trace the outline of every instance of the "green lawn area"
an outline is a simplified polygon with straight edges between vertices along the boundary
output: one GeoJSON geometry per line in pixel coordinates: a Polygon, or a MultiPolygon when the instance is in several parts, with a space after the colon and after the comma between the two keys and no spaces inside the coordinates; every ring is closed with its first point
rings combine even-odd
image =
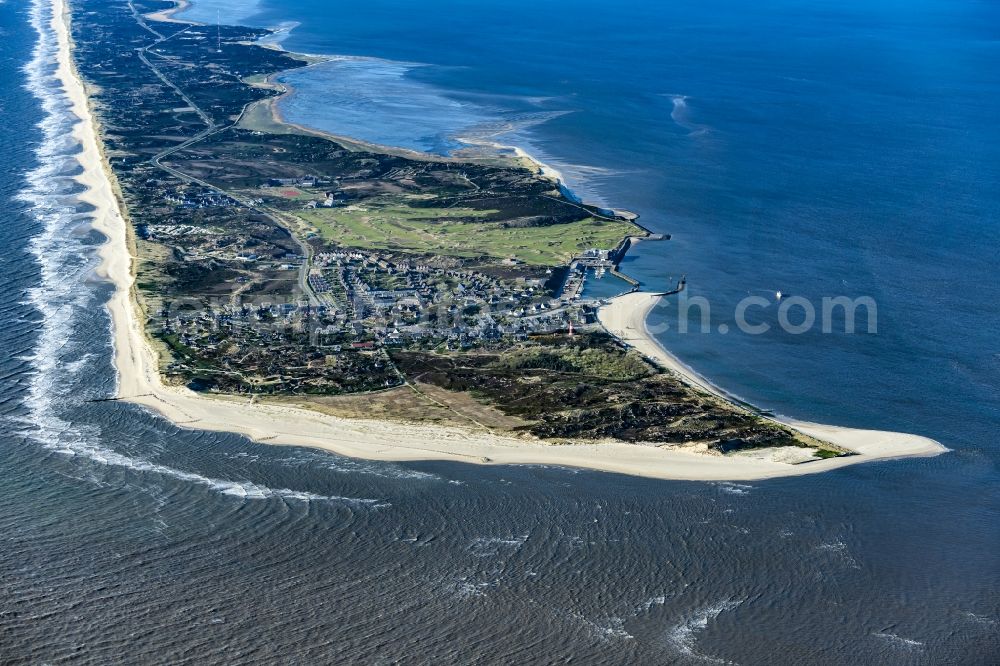
{"type": "Polygon", "coordinates": [[[625,236],[637,230],[626,222],[599,220],[591,218],[572,223],[544,227],[504,228],[502,223],[462,221],[456,218],[486,217],[491,212],[456,208],[413,208],[397,202],[383,205],[368,203],[364,206],[296,211],[297,215],[317,228],[324,239],[349,247],[432,253],[462,257],[490,256],[503,259],[513,256],[528,264],[550,266],[564,264],[581,251],[592,247],[611,249],[625,236]]]}

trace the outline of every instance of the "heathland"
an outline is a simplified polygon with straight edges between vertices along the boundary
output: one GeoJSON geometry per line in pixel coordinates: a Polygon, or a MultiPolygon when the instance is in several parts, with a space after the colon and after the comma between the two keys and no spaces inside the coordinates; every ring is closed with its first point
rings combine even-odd
{"type": "MultiPolygon", "coordinates": [[[[619,309],[582,296],[583,285],[590,271],[613,271],[634,238],[649,235],[628,216],[568,199],[558,182],[521,154],[447,158],[374,147],[283,123],[274,111],[273,98],[285,92],[271,77],[281,71],[310,65],[309,59],[254,43],[267,31],[160,20],[173,4],[159,0],[78,0],[71,5],[75,65],[90,101],[77,114],[97,121],[80,131],[97,131],[108,172],[91,173],[91,192],[116,195],[90,198],[106,215],[108,274],[119,288],[112,306],[122,398],[141,402],[194,427],[237,431],[278,443],[302,443],[370,457],[559,462],[661,476],[735,478],[802,473],[876,456],[930,453],[930,445],[865,450],[865,439],[780,423],[712,391],[654,351],[610,333],[601,322],[619,309]],[[695,451],[711,462],[700,474],[690,459],[695,451]]],[[[620,327],[655,343],[633,323],[620,327]]]]}

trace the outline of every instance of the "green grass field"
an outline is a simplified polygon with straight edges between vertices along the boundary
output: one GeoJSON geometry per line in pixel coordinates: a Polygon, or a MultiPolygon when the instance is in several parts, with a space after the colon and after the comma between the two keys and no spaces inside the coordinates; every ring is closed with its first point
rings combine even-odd
{"type": "Polygon", "coordinates": [[[340,208],[322,208],[294,213],[317,228],[324,239],[349,247],[430,253],[468,258],[486,255],[500,259],[513,257],[527,264],[550,266],[565,264],[575,255],[588,248],[613,248],[624,236],[635,232],[635,228],[624,222],[588,219],[572,223],[542,227],[504,228],[502,223],[462,221],[471,218],[488,216],[490,211],[455,208],[416,208],[407,206],[397,201],[381,204],[369,202],[364,206],[340,208]]]}

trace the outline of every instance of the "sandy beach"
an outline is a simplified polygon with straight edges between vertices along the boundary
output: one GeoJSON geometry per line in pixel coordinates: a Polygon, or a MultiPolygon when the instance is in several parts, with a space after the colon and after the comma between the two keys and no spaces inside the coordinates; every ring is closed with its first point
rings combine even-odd
{"type": "Polygon", "coordinates": [[[156,21],[178,23],[191,22],[189,21],[180,21],[174,18],[174,15],[183,11],[190,6],[189,0],[176,0],[177,4],[169,8],[148,15],[148,18],[156,21]]]}
{"type": "MultiPolygon", "coordinates": [[[[664,368],[678,375],[690,386],[729,401],[733,398],[685,365],[658,342],[649,332],[646,324],[648,316],[662,296],[653,293],[633,292],[616,297],[599,310],[599,319],[608,331],[664,368]]],[[[938,455],[949,450],[932,439],[910,434],[884,431],[856,429],[774,417],[775,422],[782,423],[810,436],[856,452],[856,456],[812,462],[808,466],[818,466],[825,469],[877,459],[938,455]]]]}
{"type": "MultiPolygon", "coordinates": [[[[156,358],[144,335],[142,319],[133,295],[134,268],[127,222],[99,141],[96,122],[89,109],[85,90],[73,67],[65,0],[53,0],[55,9],[53,26],[59,42],[58,73],[79,120],[72,132],[81,145],[79,182],[87,188],[80,198],[95,207],[93,226],[108,238],[101,248],[98,274],[113,283],[115,291],[107,305],[111,320],[120,398],[147,407],[183,427],[239,433],[265,443],[313,447],[360,458],[397,461],[435,460],[493,464],[530,464],[569,466],[664,479],[745,480],[813,473],[881,458],[939,454],[947,449],[928,439],[909,435],[847,429],[806,423],[789,424],[808,434],[850,448],[861,455],[789,465],[778,455],[709,455],[690,451],[615,442],[592,442],[558,445],[458,428],[368,420],[341,419],[294,406],[251,404],[246,398],[202,395],[183,388],[163,385],[156,358]]],[[[601,310],[600,319],[605,326],[646,355],[705,390],[716,390],[675,361],[646,331],[644,319],[658,297],[637,293],[617,298],[601,310]]]]}

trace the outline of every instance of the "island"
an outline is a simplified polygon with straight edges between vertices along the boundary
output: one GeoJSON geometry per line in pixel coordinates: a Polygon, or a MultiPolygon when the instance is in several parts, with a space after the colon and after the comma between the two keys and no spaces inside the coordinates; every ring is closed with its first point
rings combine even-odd
{"type": "Polygon", "coordinates": [[[663,293],[649,293],[617,267],[634,243],[662,239],[638,224],[636,215],[581,203],[543,166],[521,151],[474,147],[443,157],[372,145],[283,121],[274,101],[289,91],[276,80],[280,73],[316,62],[260,41],[270,31],[238,26],[206,26],[174,18],[177,2],[154,0],[55,0],[61,78],[81,121],[73,132],[82,145],[81,199],[94,207],[94,227],[108,237],[98,272],[116,287],[109,303],[119,383],[116,398],[147,406],[184,427],[237,432],[268,443],[313,446],[364,458],[566,465],[663,478],[736,480],[809,473],[878,458],[938,454],[944,447],[923,437],[778,420],[725,394],[680,364],[645,329],[645,317],[663,293]],[[626,295],[604,300],[586,297],[586,281],[604,272],[622,281],[626,295]]]}

